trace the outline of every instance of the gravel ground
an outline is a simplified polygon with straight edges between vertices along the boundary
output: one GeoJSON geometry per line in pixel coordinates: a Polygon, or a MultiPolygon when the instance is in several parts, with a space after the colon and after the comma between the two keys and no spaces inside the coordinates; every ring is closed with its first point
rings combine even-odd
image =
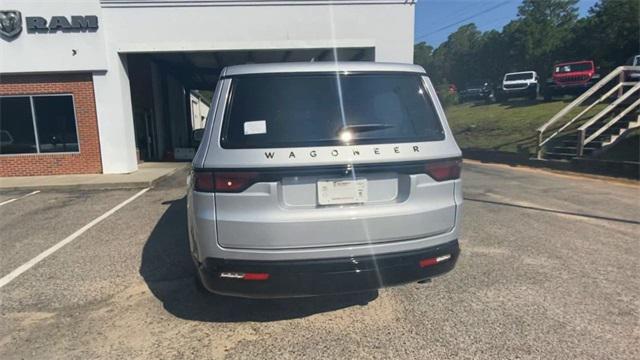
{"type": "MultiPolygon", "coordinates": [[[[414,284],[363,294],[287,300],[246,300],[203,295],[195,289],[185,236],[184,173],[177,173],[85,233],[0,289],[0,359],[8,359],[219,358],[298,358],[577,359],[640,359],[640,264],[640,186],[554,174],[546,172],[472,163],[466,164],[463,176],[466,197],[460,260],[454,271],[427,284],[414,284]]],[[[0,277],[6,274],[138,191],[43,192],[0,207],[0,277]]],[[[0,194],[3,200],[20,194],[0,194]]]]}

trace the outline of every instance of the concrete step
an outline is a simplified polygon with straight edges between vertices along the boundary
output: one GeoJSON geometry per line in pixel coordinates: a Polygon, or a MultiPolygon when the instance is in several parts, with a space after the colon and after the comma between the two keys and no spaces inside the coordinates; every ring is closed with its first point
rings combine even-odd
{"type": "MultiPolygon", "coordinates": [[[[562,142],[562,146],[566,146],[576,148],[578,143],[577,139],[572,139],[570,140],[565,140],[562,142]]],[[[592,140],[588,145],[595,148],[599,148],[603,146],[604,141],[602,140],[592,140]]]]}
{"type": "Polygon", "coordinates": [[[569,160],[574,158],[577,157],[575,152],[545,152],[544,154],[544,158],[550,160],[569,160]]]}

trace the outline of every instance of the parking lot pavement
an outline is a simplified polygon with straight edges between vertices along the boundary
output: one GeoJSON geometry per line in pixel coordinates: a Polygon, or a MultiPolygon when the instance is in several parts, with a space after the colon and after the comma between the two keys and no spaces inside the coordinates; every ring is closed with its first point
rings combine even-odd
{"type": "Polygon", "coordinates": [[[10,191],[0,192],[0,207],[22,199],[39,193],[39,191],[25,190],[14,190],[10,191]]]}
{"type": "MultiPolygon", "coordinates": [[[[460,260],[454,271],[427,284],[412,284],[371,293],[306,299],[257,301],[203,295],[196,291],[185,236],[184,172],[175,174],[103,220],[0,289],[0,359],[51,358],[393,358],[423,358],[640,359],[640,282],[639,278],[640,190],[635,186],[497,166],[470,164],[464,168],[465,208],[460,260]]],[[[0,277],[136,193],[132,191],[100,191],[77,193],[44,192],[0,207],[0,242],[2,257],[0,277]]]]}
{"type": "Polygon", "coordinates": [[[125,191],[93,192],[82,191],[76,192],[42,192],[26,197],[22,197],[30,192],[11,197],[18,200],[0,207],[0,227],[2,234],[0,241],[0,252],[3,258],[0,264],[0,277],[4,276],[11,271],[69,235],[109,209],[130,196],[134,191],[125,191]]]}

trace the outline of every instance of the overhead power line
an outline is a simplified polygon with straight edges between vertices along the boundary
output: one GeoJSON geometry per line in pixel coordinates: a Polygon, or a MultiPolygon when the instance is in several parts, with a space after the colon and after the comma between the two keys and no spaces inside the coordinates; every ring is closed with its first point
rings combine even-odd
{"type": "Polygon", "coordinates": [[[430,25],[434,27],[439,27],[443,25],[451,22],[451,19],[456,19],[461,17],[465,17],[482,9],[486,8],[487,3],[482,1],[477,1],[472,4],[468,4],[464,2],[453,1],[449,1],[449,4],[451,4],[451,11],[438,17],[438,21],[437,21],[430,25]]]}
{"type": "Polygon", "coordinates": [[[428,33],[417,36],[415,40],[420,39],[434,34],[452,27],[474,18],[492,11],[506,5],[512,1],[508,0],[497,4],[491,7],[460,20],[450,24],[444,26],[434,30],[428,33]]]}

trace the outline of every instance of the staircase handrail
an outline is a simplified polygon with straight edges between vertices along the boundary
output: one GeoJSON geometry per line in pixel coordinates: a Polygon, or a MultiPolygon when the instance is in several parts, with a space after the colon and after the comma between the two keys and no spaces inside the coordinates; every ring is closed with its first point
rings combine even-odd
{"type": "MultiPolygon", "coordinates": [[[[619,66],[614,70],[599,81],[589,89],[556,114],[544,124],[537,129],[538,135],[538,158],[541,158],[542,146],[556,136],[563,130],[576,121],[595,105],[594,104],[586,109],[566,123],[559,129],[545,139],[544,138],[544,132],[547,128],[561,119],[576,107],[580,105],[597,91],[602,88],[612,80],[617,77],[619,78],[619,82],[614,88],[619,91],[624,86],[632,84],[624,82],[624,71],[640,71],[640,66],[619,66]]],[[[609,92],[597,100],[596,103],[600,103],[614,93],[610,90],[609,92]]]]}
{"type": "MultiPolygon", "coordinates": [[[[578,130],[578,147],[577,156],[583,156],[584,147],[617,122],[629,113],[636,108],[640,106],[640,99],[638,99],[609,121],[599,129],[585,139],[587,126],[581,126],[578,130]]],[[[640,83],[633,87],[636,88],[634,92],[640,89],[640,83]]]]}
{"type": "Polygon", "coordinates": [[[540,147],[546,144],[550,140],[560,133],[589,111],[594,107],[611,96],[623,86],[623,84],[619,83],[602,96],[595,101],[574,117],[559,128],[546,139],[539,144],[540,147]]]}
{"type": "Polygon", "coordinates": [[[622,103],[633,94],[640,89],[640,82],[639,82],[626,92],[620,97],[606,107],[578,128],[579,131],[585,130],[595,123],[610,112],[612,110],[622,103]]]}

